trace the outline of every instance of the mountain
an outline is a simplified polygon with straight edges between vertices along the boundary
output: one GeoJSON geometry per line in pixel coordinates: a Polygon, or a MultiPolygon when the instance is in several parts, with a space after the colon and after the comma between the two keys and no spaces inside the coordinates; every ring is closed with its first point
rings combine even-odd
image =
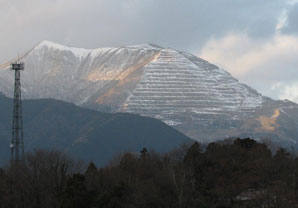
{"type": "MultiPolygon", "coordinates": [[[[189,142],[192,140],[171,127],[156,119],[150,118],[124,113],[118,113],[114,114],[106,113],[102,113],[92,110],[84,109],[69,103],[48,99],[42,99],[40,100],[26,100],[23,102],[24,132],[25,151],[29,151],[36,148],[57,149],[88,162],[92,160],[99,165],[105,164],[116,155],[122,152],[127,151],[139,152],[144,146],[148,149],[153,149],[159,152],[165,152],[177,147],[181,144],[189,142]]],[[[12,100],[0,94],[0,164],[5,164],[8,160],[10,155],[9,148],[9,144],[11,136],[12,116],[12,100]]]]}
{"type": "MultiPolygon", "coordinates": [[[[270,138],[277,142],[295,144],[298,140],[298,104],[288,101],[276,101],[262,95],[250,87],[239,82],[227,72],[210,63],[191,54],[169,48],[165,48],[152,44],[145,44],[115,48],[83,49],[69,47],[47,41],[42,41],[20,59],[25,62],[25,70],[22,74],[22,86],[24,98],[28,99],[45,98],[51,98],[73,103],[80,106],[106,112],[127,112],[159,119],[192,138],[200,141],[207,142],[228,137],[245,136],[256,138],[270,138]]],[[[0,91],[10,97],[13,93],[13,75],[10,70],[5,70],[9,64],[0,65],[0,91]]]]}

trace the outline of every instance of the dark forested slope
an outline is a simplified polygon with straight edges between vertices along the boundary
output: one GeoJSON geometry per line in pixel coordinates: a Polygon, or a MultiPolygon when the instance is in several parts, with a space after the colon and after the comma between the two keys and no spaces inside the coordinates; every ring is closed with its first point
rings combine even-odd
{"type": "MultiPolygon", "coordinates": [[[[42,100],[27,100],[23,101],[24,132],[25,150],[29,151],[36,148],[57,149],[67,153],[75,157],[88,161],[92,160],[98,164],[103,164],[112,158],[115,154],[126,151],[137,151],[144,147],[151,148],[161,152],[164,152],[176,147],[185,142],[190,141],[189,138],[158,120],[125,113],[110,114],[84,109],[71,104],[55,100],[46,99],[42,100]]],[[[11,136],[12,116],[12,100],[0,94],[0,164],[4,164],[9,158],[9,145],[11,136]]]]}
{"type": "Polygon", "coordinates": [[[20,165],[18,171],[7,168],[0,169],[0,200],[1,208],[21,207],[64,208],[115,208],[195,208],[257,208],[261,207],[280,208],[296,208],[298,204],[298,157],[284,149],[278,149],[273,156],[267,145],[248,139],[227,140],[219,143],[210,143],[204,150],[198,142],[189,146],[185,145],[166,154],[159,154],[142,149],[139,154],[125,153],[105,167],[98,168],[91,162],[85,172],[78,166],[77,162],[58,151],[52,151],[38,150],[28,154],[26,158],[26,163],[20,165]]]}

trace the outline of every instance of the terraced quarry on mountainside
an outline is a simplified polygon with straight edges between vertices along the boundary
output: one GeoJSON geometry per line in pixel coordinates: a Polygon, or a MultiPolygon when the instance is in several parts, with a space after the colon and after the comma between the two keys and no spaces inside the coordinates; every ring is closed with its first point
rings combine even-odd
{"type": "MultiPolygon", "coordinates": [[[[258,139],[270,137],[274,140],[282,143],[295,144],[298,139],[298,131],[296,127],[298,123],[298,105],[289,101],[276,101],[262,95],[248,86],[240,83],[227,72],[210,63],[191,54],[150,44],[145,44],[115,48],[83,49],[68,47],[44,40],[20,59],[26,63],[26,69],[22,74],[22,87],[24,99],[52,98],[73,103],[83,107],[108,112],[127,112],[156,118],[174,127],[191,138],[204,142],[220,139],[239,136],[248,136],[258,139]]],[[[7,96],[12,96],[13,77],[8,69],[8,65],[3,64],[0,71],[0,90],[7,96]]]]}

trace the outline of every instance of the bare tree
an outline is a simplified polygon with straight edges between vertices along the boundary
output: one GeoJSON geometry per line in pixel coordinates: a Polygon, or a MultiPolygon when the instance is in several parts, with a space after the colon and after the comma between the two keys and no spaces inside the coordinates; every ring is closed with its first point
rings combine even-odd
{"type": "Polygon", "coordinates": [[[17,207],[32,207],[36,208],[43,207],[47,208],[56,207],[60,207],[62,200],[62,195],[66,182],[67,176],[82,171],[80,163],[76,163],[71,159],[61,152],[44,150],[37,149],[27,155],[24,163],[19,165],[18,169],[10,169],[9,174],[11,182],[11,188],[12,192],[11,197],[11,204],[13,204],[17,207]]]}

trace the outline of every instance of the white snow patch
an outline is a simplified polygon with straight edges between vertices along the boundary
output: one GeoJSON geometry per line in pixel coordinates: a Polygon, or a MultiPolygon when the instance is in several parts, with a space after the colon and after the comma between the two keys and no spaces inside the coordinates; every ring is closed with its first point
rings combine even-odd
{"type": "Polygon", "coordinates": [[[79,48],[74,47],[70,47],[66,46],[56,43],[49,41],[45,40],[43,41],[34,48],[37,50],[42,49],[44,47],[50,48],[56,50],[64,51],[68,51],[72,52],[75,56],[82,58],[84,58],[93,50],[89,49],[79,48]]]}

